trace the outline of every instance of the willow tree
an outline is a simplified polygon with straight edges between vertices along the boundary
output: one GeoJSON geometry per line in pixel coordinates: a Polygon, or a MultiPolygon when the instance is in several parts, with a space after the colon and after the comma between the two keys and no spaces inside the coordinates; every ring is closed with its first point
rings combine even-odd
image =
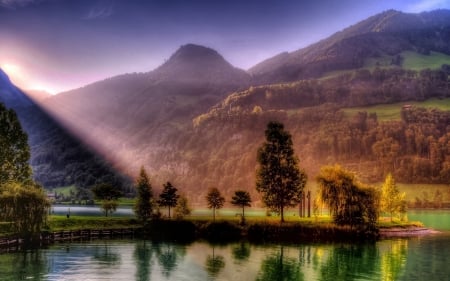
{"type": "Polygon", "coordinates": [[[375,189],[364,186],[362,183],[358,182],[354,174],[344,169],[340,165],[322,167],[321,171],[317,178],[319,186],[319,196],[324,204],[327,205],[335,223],[339,225],[348,225],[352,226],[359,225],[365,225],[370,227],[374,227],[378,218],[378,194],[375,189]]]}
{"type": "Polygon", "coordinates": [[[0,185],[11,181],[30,184],[32,181],[32,171],[29,164],[30,152],[27,135],[23,130],[15,112],[11,109],[7,109],[4,105],[0,103],[0,185]]]}
{"type": "Polygon", "coordinates": [[[257,155],[257,160],[259,164],[256,179],[256,188],[258,192],[262,193],[262,198],[266,206],[277,212],[281,215],[281,221],[284,222],[284,209],[287,207],[292,207],[298,204],[301,199],[303,190],[306,184],[307,177],[304,171],[301,170],[298,165],[298,159],[294,153],[292,138],[289,132],[285,131],[283,124],[276,122],[269,122],[265,131],[266,140],[258,150],[257,155]]]}
{"type": "Polygon", "coordinates": [[[26,184],[14,182],[8,182],[8,183],[0,185],[0,220],[12,223],[14,232],[23,238],[28,241],[32,240],[37,237],[46,224],[48,211],[50,207],[50,203],[43,188],[33,183],[26,184]]]}

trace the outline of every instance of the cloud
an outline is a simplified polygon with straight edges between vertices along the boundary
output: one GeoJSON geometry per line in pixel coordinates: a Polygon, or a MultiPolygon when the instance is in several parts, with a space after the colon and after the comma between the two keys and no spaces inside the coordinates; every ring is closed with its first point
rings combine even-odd
{"type": "Polygon", "coordinates": [[[421,0],[419,1],[414,3],[408,6],[408,11],[410,12],[414,12],[414,13],[432,10],[439,9],[449,9],[450,7],[450,0],[421,0]]]}
{"type": "Polygon", "coordinates": [[[0,7],[2,7],[10,9],[14,9],[18,8],[23,7],[36,2],[40,2],[40,0],[0,0],[0,7]]]}
{"type": "Polygon", "coordinates": [[[109,17],[114,14],[114,11],[112,3],[108,4],[110,5],[99,5],[91,8],[87,14],[83,17],[83,19],[90,20],[99,19],[103,19],[109,17]]]}

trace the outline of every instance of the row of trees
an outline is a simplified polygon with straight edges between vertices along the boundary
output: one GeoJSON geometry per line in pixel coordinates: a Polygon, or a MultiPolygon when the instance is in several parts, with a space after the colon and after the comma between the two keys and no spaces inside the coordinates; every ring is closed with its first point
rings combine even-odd
{"type": "MultiPolygon", "coordinates": [[[[359,182],[354,174],[337,165],[323,167],[317,179],[320,188],[319,193],[319,201],[326,205],[338,225],[363,226],[369,229],[375,229],[380,210],[390,215],[391,222],[395,216],[403,219],[406,213],[406,206],[405,193],[400,193],[391,174],[388,175],[380,191],[359,182]]],[[[257,173],[256,189],[262,193],[262,198],[266,206],[278,212],[281,216],[281,221],[284,222],[284,207],[294,207],[301,202],[303,190],[306,183],[306,174],[298,166],[298,160],[295,156],[291,136],[284,128],[283,124],[270,121],[265,132],[266,140],[258,151],[258,160],[259,166],[257,173]]]]}

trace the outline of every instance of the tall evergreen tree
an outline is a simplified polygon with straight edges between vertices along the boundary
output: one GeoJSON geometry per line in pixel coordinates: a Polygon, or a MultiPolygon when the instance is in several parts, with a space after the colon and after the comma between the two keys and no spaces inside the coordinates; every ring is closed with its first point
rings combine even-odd
{"type": "Polygon", "coordinates": [[[144,168],[145,167],[141,167],[139,176],[136,182],[135,187],[137,191],[137,196],[134,208],[134,211],[138,219],[145,223],[151,218],[153,211],[153,196],[152,187],[148,176],[144,168]]]}
{"type": "Polygon", "coordinates": [[[32,182],[32,171],[29,164],[30,154],[30,150],[28,144],[28,139],[27,134],[23,131],[16,113],[11,109],[7,109],[4,105],[0,103],[0,185],[12,181],[28,184],[32,182]]]}
{"type": "Polygon", "coordinates": [[[257,159],[259,166],[257,171],[256,186],[257,191],[263,194],[263,200],[267,207],[278,212],[281,216],[281,221],[284,222],[284,208],[291,207],[299,203],[307,178],[305,172],[298,167],[298,158],[294,155],[293,143],[290,133],[284,130],[283,124],[276,122],[269,122],[265,132],[266,140],[259,149],[257,155],[257,159]]]}
{"type": "Polygon", "coordinates": [[[216,188],[210,188],[207,194],[206,198],[207,200],[208,208],[213,209],[213,221],[215,221],[215,213],[216,209],[219,209],[223,207],[225,200],[225,198],[221,195],[220,191],[216,188]]]}
{"type": "Polygon", "coordinates": [[[168,182],[162,186],[164,187],[164,188],[162,192],[159,196],[158,204],[162,207],[168,207],[168,214],[169,218],[171,217],[170,210],[171,207],[176,207],[179,196],[177,193],[177,189],[169,182],[168,182]]]}

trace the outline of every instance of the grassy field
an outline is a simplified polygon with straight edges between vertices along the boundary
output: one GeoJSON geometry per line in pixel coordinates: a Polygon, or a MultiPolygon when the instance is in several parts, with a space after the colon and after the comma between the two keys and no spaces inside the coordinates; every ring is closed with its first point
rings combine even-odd
{"type": "Polygon", "coordinates": [[[369,113],[376,113],[379,121],[397,121],[401,119],[401,110],[403,105],[408,104],[419,107],[430,108],[435,108],[444,111],[450,111],[450,97],[445,99],[431,99],[421,102],[407,102],[388,104],[383,104],[372,106],[345,108],[341,109],[347,117],[351,117],[360,112],[365,111],[369,113]]]}
{"type": "Polygon", "coordinates": [[[410,51],[406,51],[401,53],[401,55],[404,59],[402,65],[403,68],[415,70],[420,70],[429,68],[430,69],[437,69],[441,68],[442,64],[450,64],[450,56],[440,53],[434,52],[430,52],[429,56],[410,51]]]}
{"type": "Polygon", "coordinates": [[[56,193],[55,192],[59,194],[63,194],[65,196],[70,196],[70,192],[76,193],[76,187],[72,185],[73,186],[69,186],[54,188],[50,190],[54,193],[56,193]]]}

